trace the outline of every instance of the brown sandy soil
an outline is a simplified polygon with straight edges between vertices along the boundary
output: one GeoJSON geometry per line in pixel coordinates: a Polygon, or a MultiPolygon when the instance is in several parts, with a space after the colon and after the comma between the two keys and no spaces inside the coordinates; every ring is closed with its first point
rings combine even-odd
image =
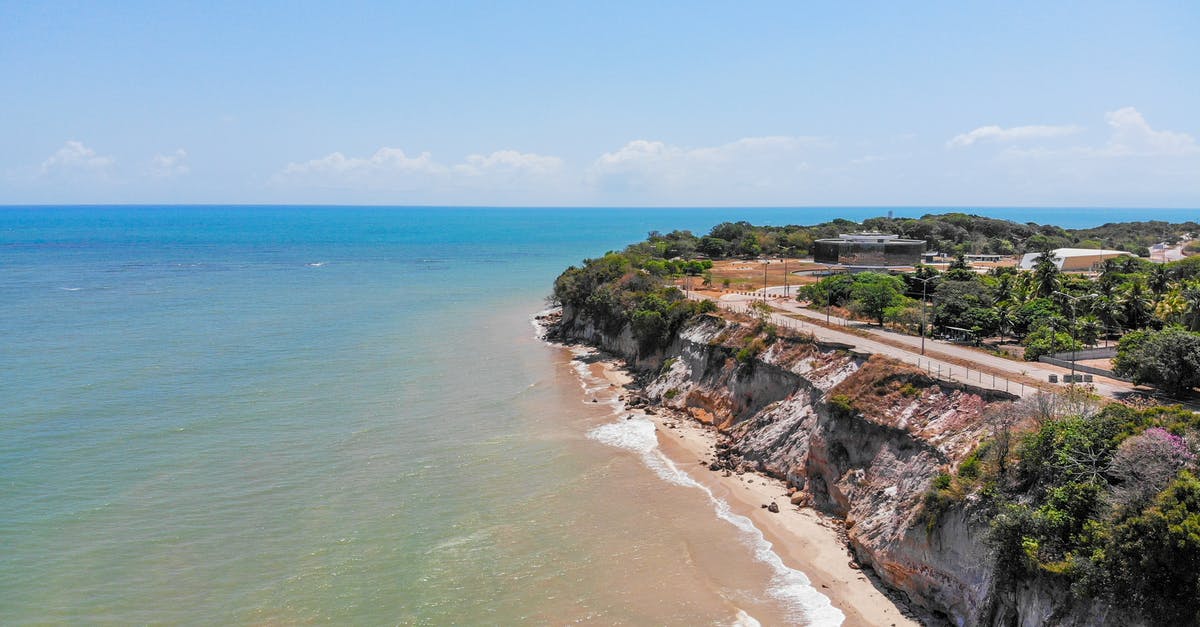
{"type": "Polygon", "coordinates": [[[1112,360],[1109,358],[1100,359],[1080,360],[1077,363],[1081,365],[1099,368],[1107,370],[1112,370],[1112,360]]]}
{"type": "MultiPolygon", "coordinates": [[[[845,543],[841,521],[822,515],[815,510],[791,505],[785,484],[778,480],[753,473],[726,475],[706,468],[715,457],[716,431],[691,419],[659,410],[653,416],[630,410],[655,422],[662,451],[697,481],[707,486],[717,497],[725,500],[735,512],[751,519],[787,565],[806,574],[815,588],[830,598],[833,604],[846,615],[845,625],[893,625],[898,626],[919,625],[917,621],[906,616],[906,611],[885,593],[882,585],[873,580],[869,573],[852,566],[854,560],[845,543]],[[779,506],[778,514],[763,507],[773,502],[779,506]]],[[[616,361],[604,361],[603,376],[612,383],[622,386],[632,381],[616,361]]]]}
{"type": "MultiPolygon", "coordinates": [[[[712,285],[707,291],[723,293],[723,279],[727,278],[731,280],[730,291],[751,291],[763,288],[764,266],[766,270],[766,279],[769,286],[784,285],[784,260],[772,258],[766,264],[761,260],[725,260],[715,261],[711,273],[713,278],[712,285]]],[[[823,270],[824,266],[815,264],[809,259],[788,258],[786,264],[789,285],[801,285],[815,282],[815,278],[808,276],[798,276],[792,273],[799,271],[823,270]]],[[[689,279],[693,290],[702,289],[700,276],[689,279]]],[[[675,282],[682,288],[685,280],[680,279],[675,282]]]]}

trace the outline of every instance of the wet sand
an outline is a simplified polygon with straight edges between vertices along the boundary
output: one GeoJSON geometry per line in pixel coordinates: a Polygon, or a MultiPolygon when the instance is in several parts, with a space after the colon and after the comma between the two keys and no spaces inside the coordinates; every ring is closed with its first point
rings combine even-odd
{"type": "MultiPolygon", "coordinates": [[[[787,566],[805,573],[816,589],[830,598],[833,604],[846,615],[845,625],[920,625],[917,621],[907,617],[895,601],[882,592],[866,573],[851,566],[853,559],[839,531],[841,523],[810,508],[791,505],[784,482],[754,473],[724,475],[708,469],[707,464],[713,459],[717,440],[715,431],[688,418],[681,418],[664,411],[651,415],[632,408],[629,413],[647,418],[656,425],[660,449],[678,466],[729,504],[733,512],[748,517],[763,534],[787,566]],[[774,502],[780,511],[774,514],[762,506],[774,502]]],[[[603,360],[592,364],[593,372],[620,390],[632,380],[616,360],[603,360]]]]}

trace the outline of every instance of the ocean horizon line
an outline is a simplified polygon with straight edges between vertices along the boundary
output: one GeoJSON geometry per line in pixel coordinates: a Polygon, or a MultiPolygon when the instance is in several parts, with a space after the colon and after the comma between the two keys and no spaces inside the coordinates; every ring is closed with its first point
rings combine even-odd
{"type": "Polygon", "coordinates": [[[141,207],[216,208],[289,208],[293,207],[322,208],[438,209],[510,209],[585,210],[686,210],[693,209],[716,210],[768,210],[857,209],[922,210],[926,211],[945,210],[961,212],[994,209],[1017,209],[1078,210],[1090,209],[1115,210],[1200,211],[1200,206],[1104,205],[1051,205],[1025,204],[917,205],[830,204],[793,205],[599,205],[513,204],[397,204],[375,203],[253,203],[231,202],[191,203],[156,202],[136,202],[132,203],[0,203],[0,209],[43,208],[137,208],[141,207]]]}

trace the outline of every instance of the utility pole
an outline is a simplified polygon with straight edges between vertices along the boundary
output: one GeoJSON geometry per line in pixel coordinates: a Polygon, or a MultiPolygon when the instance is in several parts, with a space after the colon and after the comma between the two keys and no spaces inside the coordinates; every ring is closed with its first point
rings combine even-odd
{"type": "Polygon", "coordinates": [[[927,333],[926,311],[927,309],[927,288],[928,282],[940,278],[940,276],[932,276],[924,279],[914,278],[922,283],[922,310],[921,335],[921,355],[925,355],[925,337],[927,333]]]}
{"type": "Polygon", "coordinates": [[[764,261],[763,267],[764,269],[763,282],[764,280],[763,295],[763,301],[766,302],[768,297],[768,276],[767,272],[769,264],[769,258],[764,257],[763,261],[764,261]]]}
{"type": "Polygon", "coordinates": [[[791,295],[791,291],[787,287],[787,249],[784,249],[784,299],[787,299],[788,295],[791,295]]]}
{"type": "Polygon", "coordinates": [[[1068,299],[1070,306],[1071,316],[1070,321],[1072,345],[1071,369],[1070,378],[1072,386],[1075,382],[1076,362],[1076,348],[1077,344],[1076,333],[1076,325],[1075,321],[1076,315],[1076,311],[1075,302],[1080,299],[1096,296],[1096,294],[1092,294],[1073,296],[1057,290],[1055,293],[1068,299]]]}
{"type": "Polygon", "coordinates": [[[791,247],[783,247],[783,267],[785,287],[785,299],[790,298],[790,292],[789,277],[787,269],[788,256],[791,250],[791,247]]]}
{"type": "MultiPolygon", "coordinates": [[[[827,285],[826,294],[827,292],[826,315],[826,323],[830,325],[830,314],[832,295],[832,290],[827,285]]],[[[827,271],[827,278],[831,278],[833,276],[832,271],[834,265],[817,262],[813,262],[825,267],[827,271]]]]}

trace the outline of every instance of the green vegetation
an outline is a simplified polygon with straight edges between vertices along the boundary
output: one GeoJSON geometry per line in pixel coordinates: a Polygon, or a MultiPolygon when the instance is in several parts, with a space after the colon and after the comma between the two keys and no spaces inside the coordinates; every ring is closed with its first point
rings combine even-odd
{"type": "Polygon", "coordinates": [[[1200,615],[1200,483],[1196,476],[1196,453],[1192,443],[1200,433],[1200,416],[1175,406],[1136,410],[1116,403],[1100,408],[1097,400],[1078,389],[1060,397],[1042,396],[1017,407],[998,408],[990,418],[994,433],[959,464],[955,472],[936,476],[924,501],[926,523],[931,531],[945,512],[969,502],[991,521],[988,540],[995,560],[996,586],[1004,591],[1038,574],[1061,579],[1081,598],[1100,597],[1133,609],[1160,624],[1194,623],[1200,615]],[[1014,424],[1031,420],[1037,426],[1022,435],[1013,434],[1014,424]]]}
{"type": "Polygon", "coordinates": [[[904,287],[904,282],[897,277],[885,274],[870,272],[865,272],[855,275],[851,293],[854,309],[857,314],[877,321],[882,327],[885,319],[885,312],[894,307],[903,303],[904,298],[902,294],[904,287]]]}
{"type": "Polygon", "coordinates": [[[879,231],[927,241],[928,249],[953,255],[986,253],[1008,255],[1066,247],[1099,248],[1126,250],[1142,256],[1149,256],[1149,246],[1160,241],[1177,242],[1186,234],[1200,233],[1200,223],[1186,222],[1177,224],[1155,221],[1108,224],[1096,228],[1076,230],[1032,223],[1023,224],[962,213],[926,214],[918,218],[871,218],[859,223],[841,219],[815,225],[757,226],[744,222],[727,222],[714,226],[707,235],[697,236],[688,231],[652,232],[645,242],[630,247],[627,252],[662,259],[722,258],[810,254],[813,241],[855,231],[879,231]]]}
{"type": "Polygon", "coordinates": [[[1200,337],[1193,332],[1200,332],[1200,257],[1160,265],[1133,258],[1106,260],[1095,278],[1060,272],[1047,256],[1039,259],[1031,272],[1002,267],[981,275],[956,262],[943,274],[923,265],[903,278],[902,296],[880,288],[877,273],[833,275],[798,290],[798,298],[818,310],[831,303],[878,324],[889,321],[898,329],[919,333],[922,316],[919,299],[924,286],[930,301],[927,313],[932,332],[960,335],[965,329],[978,341],[984,338],[1017,339],[1025,348],[1024,359],[1036,360],[1043,355],[1078,350],[1124,336],[1116,364],[1118,374],[1130,376],[1135,382],[1157,386],[1178,397],[1200,384],[1200,337]]]}
{"type": "Polygon", "coordinates": [[[761,337],[753,336],[747,339],[747,344],[735,354],[735,359],[740,363],[745,363],[749,362],[762,352],[766,347],[766,343],[761,337]]]}
{"type": "Polygon", "coordinates": [[[1137,331],[1124,336],[1118,344],[1118,353],[1114,361],[1114,370],[1119,374],[1129,376],[1134,382],[1156,385],[1175,397],[1182,396],[1200,383],[1200,333],[1188,331],[1178,326],[1172,326],[1158,331],[1137,331]]]}
{"type": "Polygon", "coordinates": [[[628,323],[642,350],[649,351],[664,347],[677,330],[694,315],[716,311],[716,304],[710,300],[690,301],[675,287],[666,285],[662,277],[647,269],[647,264],[657,269],[659,260],[626,253],[610,253],[601,258],[585,260],[583,267],[570,267],[557,278],[554,287],[554,299],[561,304],[586,312],[609,330],[616,331],[628,323]]]}
{"type": "MultiPolygon", "coordinates": [[[[840,307],[866,320],[910,333],[938,333],[974,339],[978,343],[987,338],[1019,341],[1025,348],[1025,359],[1091,346],[1142,330],[1160,331],[1176,325],[1200,333],[1200,256],[1161,265],[1137,258],[1109,259],[1095,279],[1060,272],[1047,254],[1040,257],[1031,272],[1002,267],[980,276],[960,260],[943,273],[924,266],[901,278],[873,273],[832,275],[796,291],[813,308],[840,307]],[[927,311],[921,304],[922,287],[929,299],[927,311]]],[[[813,226],[754,226],[744,222],[717,224],[707,235],[697,236],[688,231],[651,232],[647,240],[565,271],[556,282],[554,296],[557,301],[587,312],[615,329],[629,322],[645,350],[662,347],[683,322],[709,305],[690,304],[666,281],[691,276],[691,285],[712,285],[712,259],[808,253],[813,240],[868,228],[926,240],[929,249],[943,252],[1011,254],[1067,246],[1118,248],[1139,252],[1158,240],[1172,242],[1200,233],[1200,224],[1152,222],[1109,224],[1092,229],[1074,230],[952,213],[915,218],[872,218],[859,224],[841,219],[813,226]]],[[[1174,368],[1144,351],[1145,358],[1129,362],[1124,371],[1140,382],[1162,387],[1172,394],[1186,394],[1194,367],[1174,368]],[[1154,373],[1168,370],[1188,376],[1162,377],[1154,373]]],[[[1186,349],[1163,354],[1191,355],[1186,349]]],[[[736,286],[727,278],[721,279],[724,287],[736,286]]]]}
{"type": "Polygon", "coordinates": [[[1082,344],[1071,337],[1068,333],[1059,330],[1048,324],[1039,327],[1025,338],[1025,359],[1031,361],[1037,360],[1039,356],[1062,352],[1083,349],[1082,344]]]}
{"type": "Polygon", "coordinates": [[[828,399],[828,404],[834,411],[847,416],[851,416],[857,413],[849,396],[844,394],[835,394],[828,399]]]}
{"type": "MultiPolygon", "coordinates": [[[[931,532],[948,511],[964,507],[988,520],[997,589],[1008,592],[1032,577],[1059,579],[1081,599],[1100,598],[1141,613],[1156,624],[1190,624],[1200,621],[1200,475],[1195,442],[1200,442],[1200,415],[1176,407],[1137,409],[1114,403],[1104,407],[1083,388],[1072,388],[1057,396],[1041,395],[1016,406],[998,404],[985,415],[992,433],[955,467],[935,476],[924,501],[924,518],[931,532]],[[1033,425],[1018,433],[1017,425],[1033,425]]],[[[924,266],[904,277],[873,273],[834,275],[799,290],[801,300],[844,307],[876,323],[921,330],[921,288],[930,296],[929,320],[936,329],[967,329],[979,337],[1010,336],[1026,344],[1026,358],[1093,344],[1102,338],[1120,338],[1115,370],[1179,396],[1200,385],[1200,256],[1162,265],[1135,258],[1106,261],[1095,278],[1062,274],[1044,255],[1030,272],[1002,268],[981,276],[959,261],[942,274],[924,266]]],[[[950,214],[911,220],[867,220],[861,226],[841,220],[814,227],[753,227],[745,223],[725,223],[700,239],[685,231],[654,233],[644,242],[567,269],[555,282],[554,299],[614,332],[628,324],[643,351],[661,350],[688,319],[717,308],[712,301],[688,301],[668,278],[704,275],[712,257],[805,252],[813,239],[866,228],[926,238],[932,248],[960,252],[1020,252],[1074,244],[1128,249],[1200,230],[1197,224],[1138,223],[1075,231],[950,214]]],[[[756,328],[733,356],[748,364],[775,339],[768,306],[755,307],[756,328]]],[[[834,394],[827,403],[836,416],[857,413],[851,397],[834,394]]],[[[900,394],[921,394],[911,385],[900,394]]]]}

